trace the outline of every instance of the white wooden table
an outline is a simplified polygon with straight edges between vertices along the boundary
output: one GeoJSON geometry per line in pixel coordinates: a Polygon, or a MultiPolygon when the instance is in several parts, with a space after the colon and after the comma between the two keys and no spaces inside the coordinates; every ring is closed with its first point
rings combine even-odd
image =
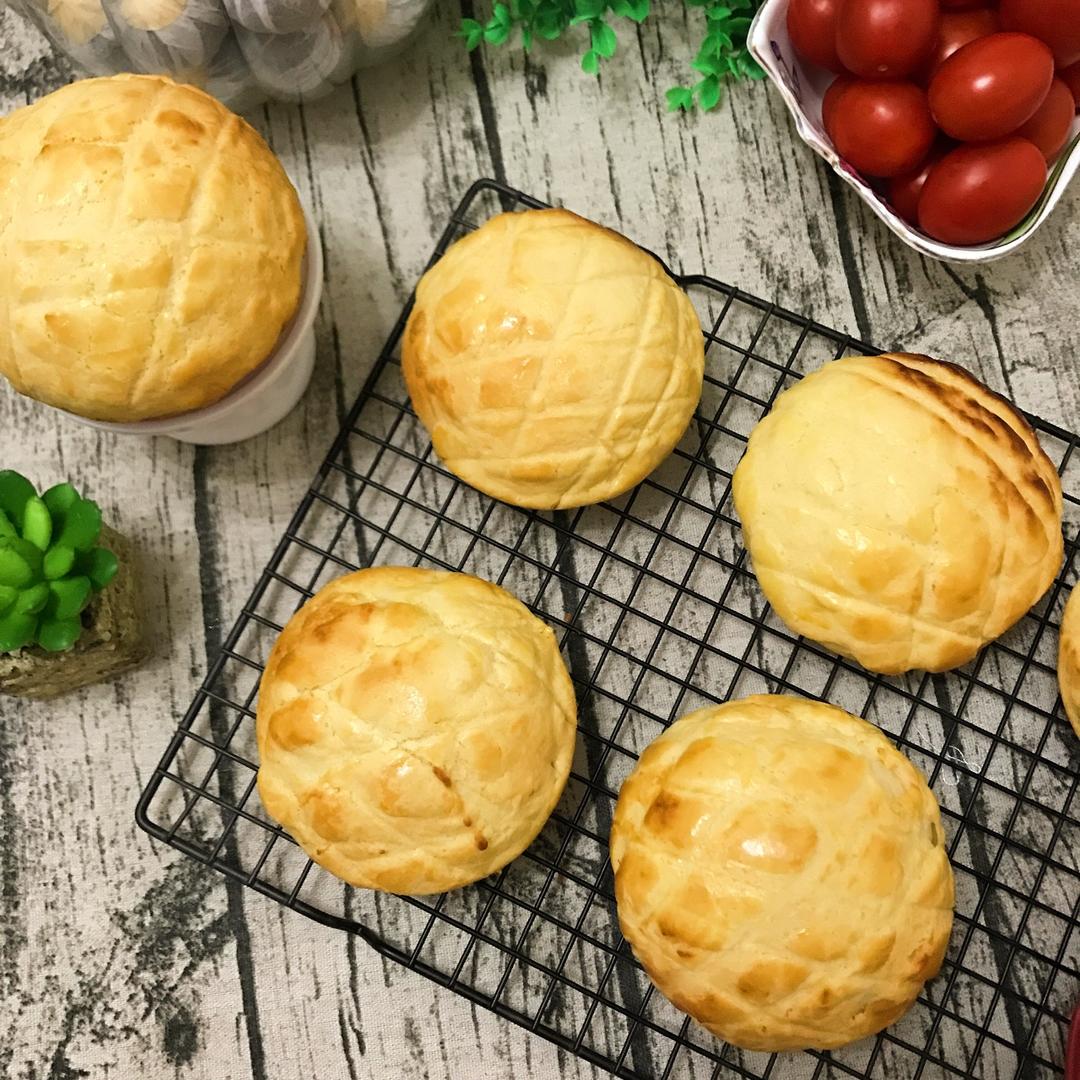
{"type": "MultiPolygon", "coordinates": [[[[146,606],[156,639],[155,660],[117,684],[93,688],[53,705],[0,703],[0,1076],[318,1080],[405,1077],[586,1077],[599,1071],[386,961],[349,936],[312,924],[145,837],[134,825],[134,804],[216,646],[305,489],[455,203],[474,178],[488,174],[620,229],[686,271],[701,270],[867,339],[958,360],[1023,406],[1069,428],[1080,423],[1080,325],[1076,281],[1080,260],[1080,186],[1021,254],[982,269],[956,270],[919,259],[890,235],[796,138],[778,97],[763,85],[737,87],[716,113],[684,119],[663,112],[663,90],[683,76],[692,36],[679,5],[625,44],[598,84],[579,73],[576,46],[466,56],[452,33],[462,12],[450,2],[440,4],[426,33],[403,59],[312,105],[265,108],[252,118],[281,156],[322,228],[327,285],[318,324],[319,359],[315,379],[300,409],[269,434],[235,447],[196,450],[164,439],[149,444],[95,434],[0,387],[0,465],[20,469],[44,485],[69,477],[101,502],[110,520],[137,540],[146,554],[146,606]]],[[[0,115],[67,81],[71,72],[28,25],[0,7],[0,115]]]]}

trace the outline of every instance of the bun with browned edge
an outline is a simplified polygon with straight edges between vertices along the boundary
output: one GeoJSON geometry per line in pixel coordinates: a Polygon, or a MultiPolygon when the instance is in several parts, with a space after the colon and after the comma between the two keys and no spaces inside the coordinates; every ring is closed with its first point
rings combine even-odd
{"type": "Polygon", "coordinates": [[[265,807],[315,861],[352,885],[405,894],[433,894],[473,882],[501,869],[534,839],[555,807],[567,779],[575,746],[576,708],[572,685],[552,630],[503,589],[468,575],[409,568],[376,568],[349,574],[326,585],[289,621],[272,650],[260,686],[256,725],[260,764],[258,788],[265,807]]]}
{"type": "Polygon", "coordinates": [[[648,747],[620,792],[611,835],[611,858],[621,930],[654,983],[671,1001],[725,1041],[754,1052],[836,1047],[873,1034],[901,1017],[942,963],[953,918],[954,887],[938,805],[922,776],[874,726],[829,705],[792,697],[758,696],[700,710],[678,720],[648,747]]]}

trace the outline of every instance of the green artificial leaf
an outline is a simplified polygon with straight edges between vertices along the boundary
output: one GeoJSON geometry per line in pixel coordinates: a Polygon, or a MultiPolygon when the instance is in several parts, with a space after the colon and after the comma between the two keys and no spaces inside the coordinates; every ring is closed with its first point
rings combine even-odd
{"type": "Polygon", "coordinates": [[[54,517],[61,517],[79,498],[76,490],[70,483],[60,483],[46,490],[42,495],[42,500],[54,517]]]}
{"type": "Polygon", "coordinates": [[[0,537],[0,584],[20,588],[26,586],[39,576],[41,570],[42,554],[34,545],[18,537],[6,537],[0,537]]]}
{"type": "Polygon", "coordinates": [[[693,106],[693,92],[690,88],[677,87],[668,90],[666,93],[667,106],[669,111],[690,110],[693,106]]]}
{"type": "Polygon", "coordinates": [[[6,614],[13,606],[21,594],[19,590],[13,587],[4,585],[0,585],[0,616],[6,614]]]}
{"type": "Polygon", "coordinates": [[[36,496],[27,501],[23,511],[22,537],[43,552],[48,548],[52,535],[53,521],[47,506],[41,498],[36,496]]]}
{"type": "Polygon", "coordinates": [[[592,51],[602,58],[610,58],[615,54],[617,47],[617,37],[613,29],[607,24],[601,21],[593,22],[591,33],[592,51]]]}
{"type": "Polygon", "coordinates": [[[91,580],[86,576],[78,576],[48,583],[47,587],[51,594],[46,611],[50,618],[64,620],[77,617],[85,607],[92,595],[91,580]]]}
{"type": "Polygon", "coordinates": [[[62,544],[57,544],[50,548],[43,557],[42,572],[46,580],[55,580],[65,577],[72,569],[75,562],[75,552],[73,548],[62,544]]]}
{"type": "Polygon", "coordinates": [[[80,571],[89,577],[95,591],[101,591],[114,579],[118,571],[118,560],[113,552],[105,548],[98,547],[80,557],[79,562],[80,571]]]}
{"type": "Polygon", "coordinates": [[[9,653],[17,651],[33,641],[38,622],[36,616],[10,613],[0,619],[0,653],[9,653]]]}
{"type": "Polygon", "coordinates": [[[471,51],[478,47],[484,41],[484,28],[480,23],[473,19],[463,19],[461,26],[458,32],[461,37],[465,40],[466,48],[471,51]]]}
{"type": "Polygon", "coordinates": [[[8,515],[2,510],[0,510],[0,536],[17,536],[18,532],[8,515]]]}
{"type": "Polygon", "coordinates": [[[700,107],[706,111],[714,109],[722,98],[722,86],[720,80],[715,76],[709,76],[697,86],[697,101],[700,107]]]}
{"type": "Polygon", "coordinates": [[[24,507],[28,501],[36,496],[36,492],[32,484],[20,474],[11,470],[2,470],[0,474],[0,508],[17,528],[21,528],[24,507]]]}
{"type": "Polygon", "coordinates": [[[70,649],[78,639],[82,631],[81,622],[76,618],[70,619],[48,619],[41,622],[37,632],[37,644],[46,651],[53,652],[61,652],[70,649]]]}
{"type": "MultiPolygon", "coordinates": [[[[536,39],[551,41],[584,24],[589,28],[588,46],[580,62],[583,72],[597,76],[602,61],[611,58],[617,50],[617,32],[611,21],[620,17],[640,24],[660,11],[647,0],[495,0],[490,21],[483,25],[474,19],[463,19],[458,34],[470,50],[484,43],[503,44],[517,31],[524,49],[529,50],[536,39]]],[[[747,50],[747,37],[753,18],[764,0],[684,0],[686,6],[704,18],[703,35],[690,66],[702,77],[694,87],[675,87],[666,94],[669,111],[688,111],[699,105],[703,110],[714,108],[722,100],[725,81],[762,78],[765,74],[747,50]]]]}
{"type": "Polygon", "coordinates": [[[18,614],[36,615],[42,611],[50,598],[50,589],[47,582],[39,582],[29,588],[21,591],[14,606],[14,612],[18,614]]]}
{"type": "Polygon", "coordinates": [[[69,507],[62,516],[62,523],[57,542],[73,548],[78,552],[86,551],[93,547],[100,534],[102,521],[100,510],[94,501],[80,498],[69,507]]]}
{"type": "Polygon", "coordinates": [[[649,0],[616,0],[610,5],[611,9],[617,16],[627,18],[640,24],[648,17],[650,9],[649,0]]]}

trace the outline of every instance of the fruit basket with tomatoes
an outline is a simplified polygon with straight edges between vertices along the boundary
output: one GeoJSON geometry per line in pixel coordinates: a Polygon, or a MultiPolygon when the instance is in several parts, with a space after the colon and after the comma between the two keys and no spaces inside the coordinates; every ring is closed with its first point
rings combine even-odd
{"type": "Polygon", "coordinates": [[[766,0],[749,34],[749,48],[782,92],[801,136],[855,189],[890,228],[920,252],[947,261],[985,262],[1015,251],[1047,218],[1080,165],[1080,0],[766,0]]]}

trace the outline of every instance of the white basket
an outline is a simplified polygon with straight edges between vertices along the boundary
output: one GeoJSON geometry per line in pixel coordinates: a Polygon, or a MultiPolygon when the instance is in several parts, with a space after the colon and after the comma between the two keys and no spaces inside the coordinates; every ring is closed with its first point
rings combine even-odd
{"type": "Polygon", "coordinates": [[[790,0],[767,0],[756,16],[749,32],[748,47],[781,94],[794,119],[800,137],[820,155],[846,183],[853,187],[876,215],[908,245],[923,254],[942,261],[961,263],[985,263],[1004,257],[1024,244],[1051,214],[1080,165],[1080,120],[1074,122],[1071,144],[1063,151],[1053,166],[1045,189],[1037,204],[1022,222],[1004,237],[985,245],[955,246],[935,241],[898,216],[882,197],[849,165],[841,160],[825,131],[821,116],[822,98],[835,74],[803,63],[794,50],[788,33],[786,19],[790,0]]]}

